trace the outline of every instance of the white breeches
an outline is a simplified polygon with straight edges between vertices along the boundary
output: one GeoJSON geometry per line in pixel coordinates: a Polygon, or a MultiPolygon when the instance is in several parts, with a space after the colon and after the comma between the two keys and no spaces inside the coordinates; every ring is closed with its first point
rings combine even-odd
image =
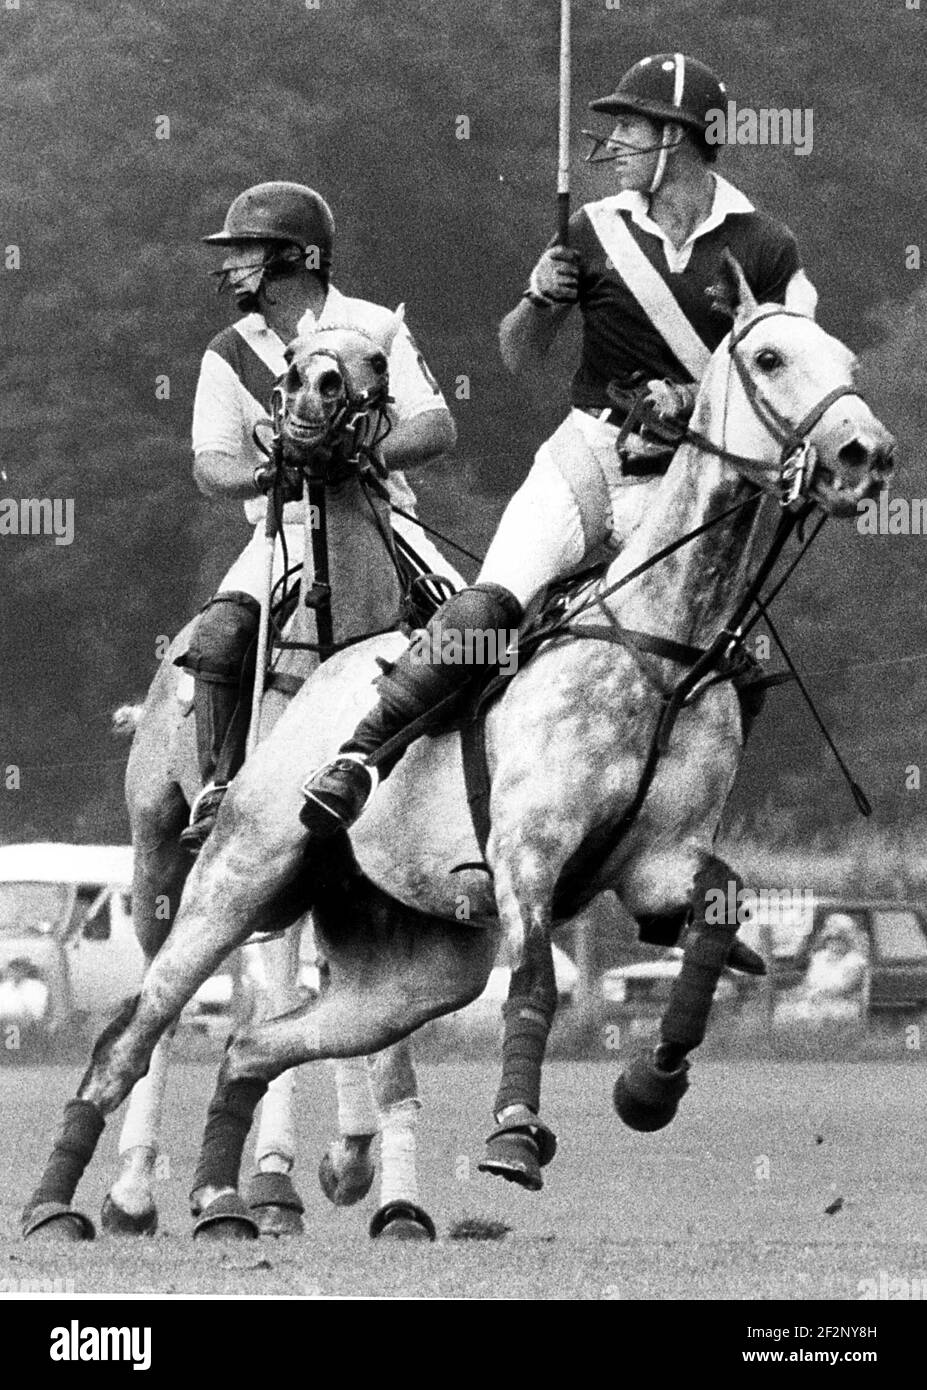
{"type": "Polygon", "coordinates": [[[542,587],[580,567],[584,559],[596,546],[607,545],[617,552],[644,515],[662,478],[623,478],[615,450],[616,428],[589,417],[581,417],[581,433],[601,466],[606,481],[611,512],[595,516],[591,535],[588,507],[585,532],[578,497],[561,469],[570,474],[569,459],[560,454],[559,432],[539,448],[529,474],[507,506],[479,574],[479,580],[503,585],[525,606],[542,587]]]}

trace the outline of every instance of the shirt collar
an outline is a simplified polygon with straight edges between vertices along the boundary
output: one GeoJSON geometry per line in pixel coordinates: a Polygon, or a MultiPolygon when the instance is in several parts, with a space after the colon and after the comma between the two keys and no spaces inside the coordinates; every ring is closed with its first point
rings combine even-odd
{"type": "MultiPolygon", "coordinates": [[[[742,192],[721,176],[713,172],[715,190],[712,206],[707,218],[696,227],[683,245],[688,246],[698,238],[720,226],[728,215],[755,212],[754,206],[742,192]]],[[[659,237],[665,244],[672,245],[661,227],[650,218],[648,196],[637,190],[625,190],[614,196],[613,205],[616,209],[629,211],[633,221],[644,230],[659,237]]]]}
{"type": "MultiPolygon", "coordinates": [[[[337,321],[344,302],[344,296],[332,285],[328,285],[325,302],[317,318],[311,310],[307,310],[297,324],[297,336],[307,336],[317,327],[327,325],[337,321]]],[[[278,342],[282,341],[260,312],[255,311],[239,321],[239,326],[246,331],[268,334],[278,342]]]]}

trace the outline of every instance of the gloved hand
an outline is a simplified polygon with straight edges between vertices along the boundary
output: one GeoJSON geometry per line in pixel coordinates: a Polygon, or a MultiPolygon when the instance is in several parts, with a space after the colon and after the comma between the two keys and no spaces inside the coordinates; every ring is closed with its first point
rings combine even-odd
{"type": "Polygon", "coordinates": [[[576,302],[579,288],[579,253],[575,248],[558,246],[546,249],[531,274],[528,294],[550,305],[569,304],[576,302]]]}
{"type": "MultiPolygon", "coordinates": [[[[282,499],[284,503],[302,500],[303,493],[303,478],[299,470],[284,463],[280,465],[282,476],[282,499]]],[[[254,469],[253,477],[255,485],[261,493],[268,494],[276,482],[278,471],[277,465],[269,459],[254,469]]]]}
{"type": "Polygon", "coordinates": [[[677,420],[685,420],[689,418],[694,407],[696,390],[695,385],[676,383],[661,379],[652,379],[647,382],[648,392],[645,398],[646,405],[651,409],[658,419],[677,420]]]}

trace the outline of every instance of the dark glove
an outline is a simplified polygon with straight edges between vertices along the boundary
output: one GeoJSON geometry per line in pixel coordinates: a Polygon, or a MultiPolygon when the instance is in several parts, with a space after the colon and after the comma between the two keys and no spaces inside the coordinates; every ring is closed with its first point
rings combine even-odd
{"type": "Polygon", "coordinates": [[[527,294],[534,304],[551,306],[571,304],[577,301],[579,289],[579,252],[574,248],[559,245],[546,249],[532,272],[527,294]]]}
{"type": "Polygon", "coordinates": [[[267,494],[272,490],[277,480],[279,471],[282,484],[282,499],[284,503],[298,501],[303,497],[303,477],[298,469],[285,464],[277,465],[270,459],[255,468],[253,476],[255,485],[261,493],[267,494]]]}

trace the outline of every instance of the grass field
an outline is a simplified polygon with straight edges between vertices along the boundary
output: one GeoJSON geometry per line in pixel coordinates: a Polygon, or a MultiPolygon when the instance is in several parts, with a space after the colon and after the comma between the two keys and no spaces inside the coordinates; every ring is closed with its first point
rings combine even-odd
{"type": "MultiPolygon", "coordinates": [[[[546,1076],[545,1111],[561,1142],[542,1194],[528,1194],[476,1171],[496,1077],[493,1065],[422,1065],[420,1078],[424,1107],[419,1134],[421,1199],[435,1219],[440,1240],[433,1246],[371,1242],[366,1232],[377,1189],[358,1207],[338,1211],[325,1201],[314,1175],[319,1155],[334,1129],[334,1099],[326,1067],[305,1069],[300,1079],[301,1162],[295,1176],[307,1206],[307,1233],[297,1239],[201,1247],[190,1240],[186,1196],[214,1071],[211,1066],[180,1065],[172,1074],[168,1102],[168,1170],[158,1187],[162,1229],[152,1240],[126,1241],[105,1237],[84,1246],[21,1242],[17,1219],[47,1153],[64,1102],[74,1091],[79,1069],[23,1066],[0,1070],[3,1123],[1,1143],[0,1289],[31,1279],[59,1280],[76,1293],[213,1293],[622,1299],[860,1298],[860,1281],[897,1276],[927,1280],[927,1163],[924,1158],[927,1069],[919,1065],[705,1062],[694,1066],[692,1087],[673,1126],[657,1135],[638,1135],[624,1128],[611,1109],[612,1064],[552,1062],[546,1076]],[[495,1218],[513,1229],[491,1243],[448,1239],[449,1228],[463,1216],[495,1218]]],[[[115,1163],[118,1123],[110,1124],[77,1199],[95,1219],[115,1163]]]]}

